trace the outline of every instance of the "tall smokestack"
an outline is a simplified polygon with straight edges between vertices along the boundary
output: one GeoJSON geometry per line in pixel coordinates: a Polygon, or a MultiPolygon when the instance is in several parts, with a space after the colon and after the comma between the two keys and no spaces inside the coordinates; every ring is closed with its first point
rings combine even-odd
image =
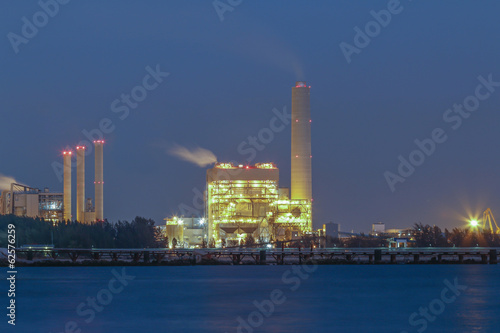
{"type": "Polygon", "coordinates": [[[104,140],[98,140],[94,141],[95,149],[95,217],[96,221],[104,221],[103,212],[103,183],[104,185],[103,178],[103,148],[104,140]]]}
{"type": "Polygon", "coordinates": [[[77,199],[76,206],[77,210],[76,213],[77,217],[77,221],[81,222],[85,222],[84,214],[85,208],[85,150],[86,146],[76,146],[77,164],[77,199]]]}
{"type": "Polygon", "coordinates": [[[306,87],[306,82],[298,81],[292,89],[292,118],[291,141],[291,199],[306,199],[312,202],[312,184],[311,161],[312,157],[311,150],[311,128],[310,105],[310,87],[306,87]]]}
{"type": "Polygon", "coordinates": [[[71,213],[72,209],[71,204],[71,163],[72,151],[63,151],[63,170],[64,174],[63,185],[63,220],[71,220],[71,213]]]}

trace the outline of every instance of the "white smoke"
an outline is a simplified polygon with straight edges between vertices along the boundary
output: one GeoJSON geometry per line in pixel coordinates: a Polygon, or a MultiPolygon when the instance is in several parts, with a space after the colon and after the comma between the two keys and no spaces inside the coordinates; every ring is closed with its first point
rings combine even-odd
{"type": "Polygon", "coordinates": [[[200,167],[204,167],[217,162],[217,159],[214,153],[209,150],[199,147],[197,147],[191,150],[187,148],[177,145],[176,145],[168,151],[172,155],[177,157],[181,159],[195,164],[200,167]]]}
{"type": "Polygon", "coordinates": [[[7,176],[0,174],[0,191],[6,190],[10,190],[11,186],[11,183],[18,183],[13,177],[7,176]]]}

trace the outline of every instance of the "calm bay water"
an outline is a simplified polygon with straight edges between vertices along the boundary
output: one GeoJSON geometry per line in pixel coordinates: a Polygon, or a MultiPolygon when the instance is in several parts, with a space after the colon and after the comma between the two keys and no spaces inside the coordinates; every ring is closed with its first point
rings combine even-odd
{"type": "Polygon", "coordinates": [[[17,307],[16,327],[9,327],[5,314],[7,284],[4,279],[0,284],[3,302],[1,332],[115,332],[419,332],[500,332],[500,265],[382,265],[378,266],[309,266],[307,271],[299,266],[231,266],[153,267],[110,267],[18,268],[16,297],[17,307]],[[429,309],[426,316],[418,313],[421,307],[429,309]],[[413,327],[408,320],[414,312],[413,323],[413,327]]]}

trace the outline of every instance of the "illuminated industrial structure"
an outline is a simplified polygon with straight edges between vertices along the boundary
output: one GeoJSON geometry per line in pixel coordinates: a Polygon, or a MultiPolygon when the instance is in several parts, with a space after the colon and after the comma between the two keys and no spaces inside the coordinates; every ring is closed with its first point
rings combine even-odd
{"type": "Polygon", "coordinates": [[[214,168],[207,170],[207,196],[208,238],[217,242],[223,239],[227,241],[240,241],[243,234],[252,234],[256,232],[257,236],[269,239],[270,232],[268,220],[271,216],[271,204],[278,200],[279,170],[271,163],[257,164],[253,166],[235,166],[230,163],[219,163],[214,168]]]}
{"type": "Polygon", "coordinates": [[[293,230],[302,234],[310,231],[311,207],[310,202],[306,200],[289,200],[288,195],[288,189],[279,189],[279,170],[273,163],[258,163],[253,166],[241,165],[236,166],[230,163],[217,163],[214,168],[207,170],[207,181],[206,208],[208,219],[208,239],[219,244],[223,240],[228,244],[240,244],[242,239],[251,234],[259,242],[267,242],[273,240],[284,239],[290,236],[293,230]]]}
{"type": "Polygon", "coordinates": [[[500,228],[497,223],[490,208],[488,208],[483,212],[483,216],[482,225],[483,230],[488,230],[492,233],[500,234],[500,228]]]}

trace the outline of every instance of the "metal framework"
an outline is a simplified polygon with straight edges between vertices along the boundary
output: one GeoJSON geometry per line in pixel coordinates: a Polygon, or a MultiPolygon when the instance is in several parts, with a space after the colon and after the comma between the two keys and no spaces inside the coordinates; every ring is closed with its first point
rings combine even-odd
{"type": "Polygon", "coordinates": [[[312,225],[311,202],[306,199],[302,200],[278,200],[272,203],[273,208],[271,222],[274,227],[274,232],[276,235],[279,228],[288,228],[292,230],[297,230],[304,234],[312,231],[312,225]]]}
{"type": "Polygon", "coordinates": [[[482,226],[483,230],[488,228],[489,226],[489,230],[493,233],[500,234],[500,229],[496,221],[490,208],[488,208],[484,211],[483,216],[483,221],[482,219],[483,224],[482,226]],[[494,224],[495,228],[492,228],[494,224]]]}
{"type": "Polygon", "coordinates": [[[274,180],[220,180],[208,184],[207,196],[209,211],[208,210],[209,220],[213,229],[213,237],[216,241],[221,238],[221,234],[225,235],[234,234],[235,236],[229,236],[236,239],[236,235],[246,233],[252,233],[259,228],[267,217],[271,215],[270,208],[273,202],[278,199],[278,182],[274,180]]]}

